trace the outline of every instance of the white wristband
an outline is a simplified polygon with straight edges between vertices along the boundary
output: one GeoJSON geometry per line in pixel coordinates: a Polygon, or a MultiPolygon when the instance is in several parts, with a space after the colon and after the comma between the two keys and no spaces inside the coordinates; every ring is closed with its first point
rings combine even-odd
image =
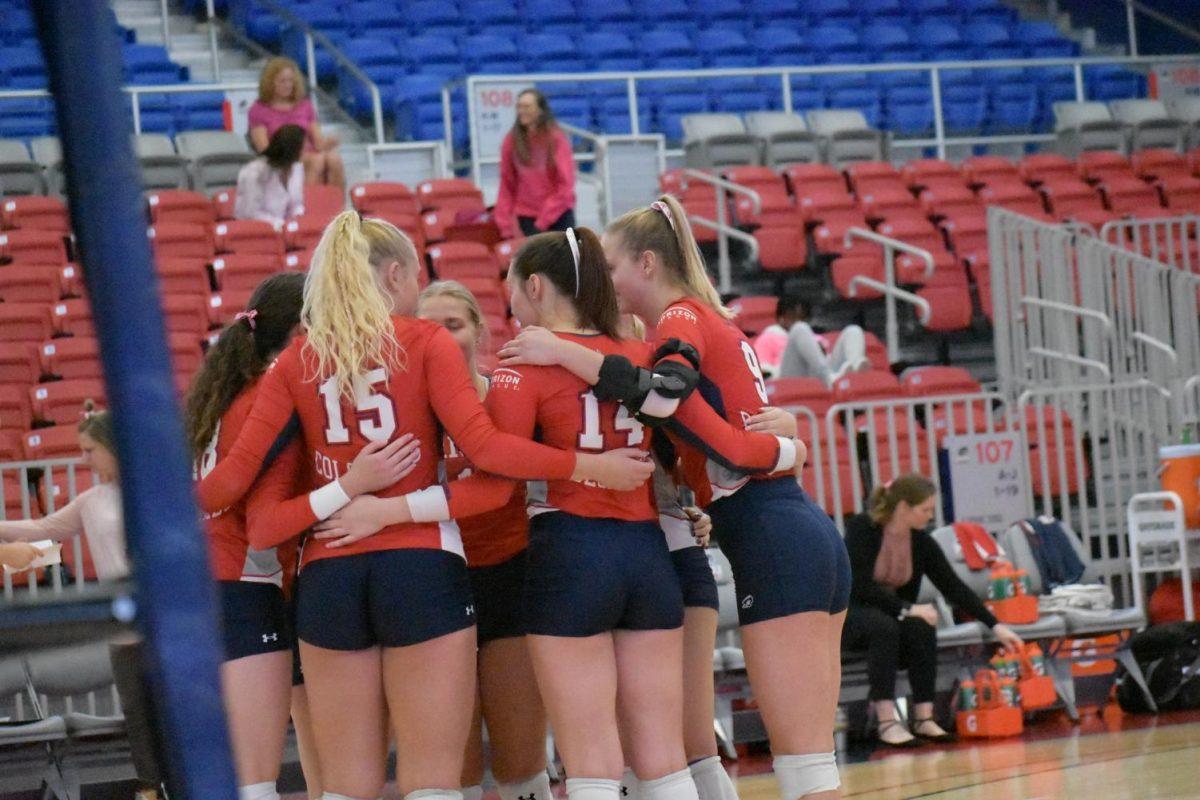
{"type": "Polygon", "coordinates": [[[346,493],[337,479],[309,493],[309,501],[312,512],[317,520],[325,520],[350,503],[351,499],[346,493]]]}
{"type": "Polygon", "coordinates": [[[776,436],[779,443],[779,454],[777,462],[772,472],[779,472],[793,469],[796,463],[797,449],[793,439],[780,436],[776,436]]]}
{"type": "Polygon", "coordinates": [[[408,504],[412,521],[418,523],[441,522],[450,520],[448,504],[448,497],[445,490],[442,486],[431,486],[424,489],[405,494],[405,499],[408,504]]]}

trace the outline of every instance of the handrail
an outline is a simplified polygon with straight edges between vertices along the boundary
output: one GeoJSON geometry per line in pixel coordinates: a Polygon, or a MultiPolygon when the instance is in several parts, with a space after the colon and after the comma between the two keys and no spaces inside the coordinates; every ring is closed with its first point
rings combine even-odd
{"type": "Polygon", "coordinates": [[[884,294],[894,296],[897,300],[902,300],[916,307],[920,311],[919,319],[922,324],[927,324],[931,316],[931,307],[928,301],[911,292],[894,286],[890,286],[884,283],[863,275],[856,275],[850,281],[848,287],[848,293],[850,297],[857,297],[857,287],[861,285],[871,288],[884,294]]]}
{"type": "MultiPolygon", "coordinates": [[[[1200,43],[1200,30],[1188,26],[1171,17],[1136,0],[1121,0],[1131,9],[1148,17],[1184,36],[1200,43]]],[[[1134,42],[1136,42],[1136,31],[1133,35],[1134,42]]]]}
{"type": "Polygon", "coordinates": [[[720,292],[732,292],[732,271],[728,239],[732,237],[751,245],[751,258],[757,261],[759,257],[759,245],[754,237],[730,225],[728,219],[727,193],[740,194],[749,198],[752,204],[753,214],[761,213],[762,203],[760,195],[754,190],[700,170],[688,168],[681,173],[684,189],[688,180],[694,180],[711,185],[716,189],[716,220],[712,221],[693,215],[688,216],[693,222],[718,231],[718,278],[720,292]]]}
{"type": "Polygon", "coordinates": [[[1140,331],[1135,331],[1130,334],[1130,338],[1162,352],[1171,360],[1173,366],[1177,367],[1179,362],[1178,352],[1174,347],[1159,339],[1140,331]]]}
{"type": "MultiPolygon", "coordinates": [[[[897,239],[890,238],[860,227],[852,227],[846,231],[843,241],[844,247],[849,248],[854,238],[880,245],[884,251],[885,285],[896,289],[895,262],[895,251],[901,251],[922,259],[925,265],[925,277],[933,277],[935,266],[932,254],[923,249],[897,239]]],[[[885,292],[885,310],[886,344],[889,362],[894,364],[900,360],[899,345],[899,326],[895,302],[898,296],[890,292],[885,292]]]]}
{"type": "Polygon", "coordinates": [[[371,94],[376,143],[381,144],[385,142],[381,97],[378,86],[323,33],[319,30],[314,28],[288,8],[272,0],[255,0],[256,4],[265,8],[302,32],[305,38],[306,56],[309,81],[312,86],[316,85],[315,66],[315,44],[320,44],[334,59],[337,63],[344,66],[348,72],[367,86],[371,94]]]}
{"type": "Polygon", "coordinates": [[[1108,380],[1112,379],[1111,369],[1105,364],[1097,360],[1051,350],[1040,347],[1030,347],[1027,352],[1032,355],[1051,360],[1058,360],[1097,370],[1108,380]]]}
{"type": "Polygon", "coordinates": [[[206,16],[208,29],[211,58],[212,64],[213,80],[218,83],[221,79],[221,75],[217,31],[217,18],[214,0],[206,0],[206,16]]]}
{"type": "Polygon", "coordinates": [[[1101,323],[1110,337],[1113,335],[1114,327],[1112,320],[1108,315],[1096,310],[1056,301],[1026,296],[1020,299],[1021,305],[1028,305],[1095,319],[1101,323]]]}

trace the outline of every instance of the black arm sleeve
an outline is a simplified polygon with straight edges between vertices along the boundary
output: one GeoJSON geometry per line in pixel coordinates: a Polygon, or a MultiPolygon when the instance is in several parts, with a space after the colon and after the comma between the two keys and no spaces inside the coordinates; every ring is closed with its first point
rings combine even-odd
{"type": "Polygon", "coordinates": [[[982,601],[958,576],[947,560],[941,549],[928,533],[922,532],[918,533],[914,532],[920,553],[920,560],[926,574],[934,585],[954,607],[966,612],[990,628],[995,626],[998,621],[982,601]]]}
{"type": "Polygon", "coordinates": [[[850,560],[852,573],[851,603],[878,608],[892,616],[897,616],[910,604],[874,580],[874,565],[878,555],[881,532],[878,527],[863,513],[851,519],[847,525],[845,541],[850,560]]]}

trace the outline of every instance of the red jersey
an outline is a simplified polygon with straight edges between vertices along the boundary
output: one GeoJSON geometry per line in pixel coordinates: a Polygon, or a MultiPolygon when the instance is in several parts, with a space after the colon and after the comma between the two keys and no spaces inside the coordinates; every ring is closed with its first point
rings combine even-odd
{"type": "MultiPolygon", "coordinates": [[[[240,500],[205,517],[209,544],[210,564],[215,579],[223,581],[241,581],[267,583],[282,586],[290,572],[294,570],[295,546],[278,549],[273,545],[255,548],[248,539],[246,521],[247,503],[240,500]]],[[[209,444],[194,466],[194,476],[198,479],[205,477],[226,456],[236,440],[255,400],[255,385],[250,385],[236,398],[223,415],[209,444]]]]}
{"type": "MultiPolygon", "coordinates": [[[[339,477],[368,440],[387,441],[412,432],[420,443],[421,457],[415,469],[400,482],[376,494],[391,498],[436,483],[443,427],[479,468],[520,479],[568,479],[575,469],[574,453],[544,447],[498,431],[480,402],[461,351],[447,330],[430,321],[395,317],[392,329],[402,352],[394,369],[378,367],[354,379],[353,399],[342,396],[334,378],[318,378],[315,356],[305,348],[306,338],[297,336],[262,378],[254,406],[228,456],[199,484],[200,504],[205,509],[221,508],[240,498],[251,485],[275,439],[294,412],[299,418],[306,459],[314,477],[310,489],[339,477]]],[[[432,522],[388,526],[373,536],[342,548],[306,546],[301,562],[396,548],[444,549],[463,554],[457,527],[432,522]]]]}
{"type": "MultiPolygon", "coordinates": [[[[528,519],[526,511],[526,496],[522,486],[509,494],[508,502],[498,509],[456,519],[463,543],[466,560],[469,567],[493,566],[507,561],[526,549],[528,542],[528,519]]],[[[443,475],[447,482],[467,478],[475,471],[469,459],[459,451],[450,438],[446,436],[444,443],[443,475]]]]}
{"type": "MultiPolygon", "coordinates": [[[[686,296],[667,307],[657,323],[655,334],[659,343],[675,338],[694,347],[700,359],[700,381],[698,392],[705,401],[735,429],[744,430],[748,419],[770,403],[758,359],[751,343],[733,323],[706,304],[686,296]]],[[[678,436],[680,419],[677,414],[671,425],[672,432],[692,447],[682,448],[681,454],[686,481],[696,492],[702,505],[735,492],[751,478],[747,470],[733,469],[721,459],[714,458],[706,437],[678,436]]],[[[772,477],[789,471],[790,465],[780,472],[754,473],[753,478],[772,477]]],[[[679,354],[666,357],[691,367],[690,363],[679,354]]]]}

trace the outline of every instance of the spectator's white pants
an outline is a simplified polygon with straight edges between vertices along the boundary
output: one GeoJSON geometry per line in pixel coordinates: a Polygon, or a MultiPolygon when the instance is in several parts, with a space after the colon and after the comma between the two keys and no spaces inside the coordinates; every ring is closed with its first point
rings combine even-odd
{"type": "Polygon", "coordinates": [[[827,354],[810,326],[804,322],[796,322],[788,332],[788,341],[780,362],[778,377],[815,377],[830,385],[845,372],[864,368],[867,362],[865,336],[863,330],[857,325],[845,326],[836,342],[831,353],[827,354]]]}

